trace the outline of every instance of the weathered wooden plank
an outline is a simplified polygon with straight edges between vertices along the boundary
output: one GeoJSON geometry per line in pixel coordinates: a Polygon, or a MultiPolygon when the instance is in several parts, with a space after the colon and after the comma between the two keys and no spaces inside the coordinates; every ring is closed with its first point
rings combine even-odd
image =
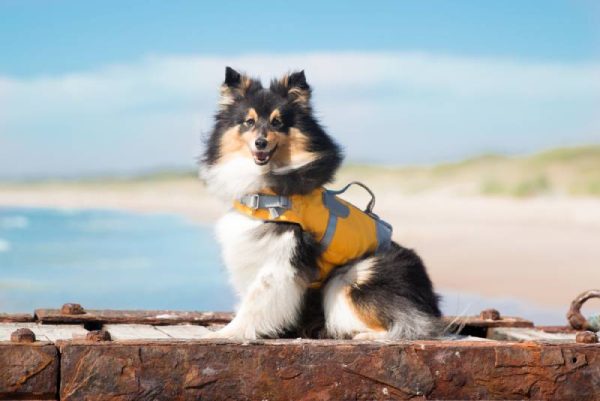
{"type": "Polygon", "coordinates": [[[329,399],[333,400],[446,399],[497,399],[596,400],[600,398],[600,345],[479,342],[427,341],[399,343],[312,340],[269,340],[243,344],[239,343],[200,341],[170,342],[139,342],[86,344],[75,342],[61,343],[61,400],[117,400],[121,401],[147,399],[209,400],[298,400],[329,399]]]}
{"type": "Polygon", "coordinates": [[[165,333],[150,325],[134,324],[109,324],[103,326],[103,329],[109,332],[113,340],[118,340],[163,339],[170,339],[171,337],[165,333]]]}
{"type": "Polygon", "coordinates": [[[0,313],[0,322],[31,322],[35,321],[33,315],[24,313],[10,314],[4,313],[0,313]]]}
{"type": "Polygon", "coordinates": [[[6,400],[11,399],[27,400],[42,399],[48,400],[57,398],[58,394],[59,361],[58,350],[54,345],[41,343],[25,344],[2,342],[0,346],[0,399],[6,400]]]}
{"type": "Polygon", "coordinates": [[[556,343],[575,343],[576,332],[568,333],[552,333],[543,331],[538,329],[526,328],[515,328],[499,327],[497,328],[490,328],[488,331],[488,338],[503,341],[532,341],[556,343]]]}
{"type": "Polygon", "coordinates": [[[130,324],[141,324],[164,325],[188,323],[204,325],[221,324],[229,322],[232,317],[232,313],[222,312],[188,312],[161,310],[87,310],[82,314],[62,314],[59,309],[37,309],[35,312],[36,319],[44,323],[97,323],[102,324],[106,323],[111,324],[121,323],[130,324]]]}
{"type": "Polygon", "coordinates": [[[210,332],[207,328],[203,326],[193,325],[170,325],[168,326],[156,326],[156,329],[164,333],[173,339],[202,339],[206,334],[210,332]]]}
{"type": "Polygon", "coordinates": [[[11,333],[20,328],[28,328],[33,331],[38,341],[45,341],[54,342],[58,340],[67,340],[83,338],[86,336],[87,332],[82,325],[45,325],[37,323],[0,323],[0,341],[9,341],[11,333]]]}

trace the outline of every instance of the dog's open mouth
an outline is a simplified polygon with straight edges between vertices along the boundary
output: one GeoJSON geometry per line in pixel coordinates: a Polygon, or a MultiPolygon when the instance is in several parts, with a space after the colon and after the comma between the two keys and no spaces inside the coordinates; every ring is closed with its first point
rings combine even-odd
{"type": "Polygon", "coordinates": [[[277,145],[275,145],[275,146],[272,150],[268,151],[253,151],[253,155],[255,163],[258,165],[266,165],[270,160],[277,149],[277,145]]]}

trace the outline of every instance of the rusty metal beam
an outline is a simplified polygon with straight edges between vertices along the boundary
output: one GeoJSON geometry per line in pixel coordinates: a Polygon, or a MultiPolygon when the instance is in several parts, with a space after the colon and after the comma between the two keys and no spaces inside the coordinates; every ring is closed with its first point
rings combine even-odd
{"type": "Polygon", "coordinates": [[[6,323],[29,322],[33,322],[34,320],[34,316],[30,314],[20,313],[14,314],[0,313],[0,323],[6,323]]]}
{"type": "Polygon", "coordinates": [[[0,400],[25,399],[29,400],[38,399],[56,399],[58,392],[59,368],[59,357],[57,348],[53,345],[48,343],[26,343],[0,342],[0,400]]]}
{"type": "Polygon", "coordinates": [[[35,318],[42,323],[63,324],[84,324],[88,323],[107,324],[120,324],[118,323],[160,325],[181,324],[186,323],[203,325],[220,324],[226,323],[231,320],[232,314],[225,312],[187,312],[164,310],[86,310],[73,314],[65,313],[64,309],[35,309],[35,318]]]}
{"type": "Polygon", "coordinates": [[[245,344],[226,342],[195,341],[177,342],[144,341],[102,343],[68,342],[58,343],[61,350],[61,400],[218,400],[314,400],[465,399],[600,400],[600,345],[568,344],[509,343],[486,341],[465,342],[459,341],[423,341],[407,343],[384,343],[318,340],[265,340],[245,344]]]}

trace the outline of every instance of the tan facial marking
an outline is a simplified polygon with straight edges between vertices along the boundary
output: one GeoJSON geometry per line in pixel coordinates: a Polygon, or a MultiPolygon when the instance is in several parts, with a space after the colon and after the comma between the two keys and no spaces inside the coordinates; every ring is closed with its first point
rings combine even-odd
{"type": "Polygon", "coordinates": [[[220,160],[225,161],[237,156],[252,158],[252,155],[248,145],[249,140],[253,140],[251,132],[246,132],[240,136],[239,126],[235,126],[225,131],[221,138],[220,155],[220,160]]]}
{"type": "Polygon", "coordinates": [[[245,120],[252,119],[254,119],[256,122],[258,119],[258,115],[255,109],[254,108],[250,108],[247,113],[246,116],[245,120]]]}
{"type": "Polygon", "coordinates": [[[307,150],[308,148],[309,141],[308,137],[297,128],[290,128],[287,136],[282,134],[276,133],[278,142],[278,148],[277,152],[274,156],[273,161],[276,163],[277,167],[283,167],[296,164],[305,164],[314,160],[318,155],[307,150]]]}
{"type": "Polygon", "coordinates": [[[269,118],[270,123],[271,122],[275,119],[278,118],[280,119],[281,117],[279,109],[274,109],[269,118]]]}

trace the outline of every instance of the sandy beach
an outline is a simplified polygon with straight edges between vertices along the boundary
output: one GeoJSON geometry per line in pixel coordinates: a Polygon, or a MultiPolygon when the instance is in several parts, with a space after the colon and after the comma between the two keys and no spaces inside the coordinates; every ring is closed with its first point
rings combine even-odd
{"type": "MultiPolygon", "coordinates": [[[[506,299],[516,298],[540,307],[566,310],[573,297],[584,290],[600,286],[600,200],[589,198],[557,197],[538,197],[526,199],[498,198],[479,196],[462,196],[441,191],[409,195],[393,190],[393,186],[383,180],[374,180],[373,187],[378,196],[375,212],[394,225],[396,240],[408,247],[416,249],[426,262],[436,287],[445,291],[462,292],[506,299]]],[[[206,192],[197,180],[190,178],[168,180],[97,183],[53,183],[0,185],[0,207],[28,207],[121,209],[143,213],[173,213],[183,215],[201,224],[212,224],[228,206],[206,192]]],[[[366,197],[358,190],[352,190],[346,198],[358,205],[366,204],[366,197]]]]}

